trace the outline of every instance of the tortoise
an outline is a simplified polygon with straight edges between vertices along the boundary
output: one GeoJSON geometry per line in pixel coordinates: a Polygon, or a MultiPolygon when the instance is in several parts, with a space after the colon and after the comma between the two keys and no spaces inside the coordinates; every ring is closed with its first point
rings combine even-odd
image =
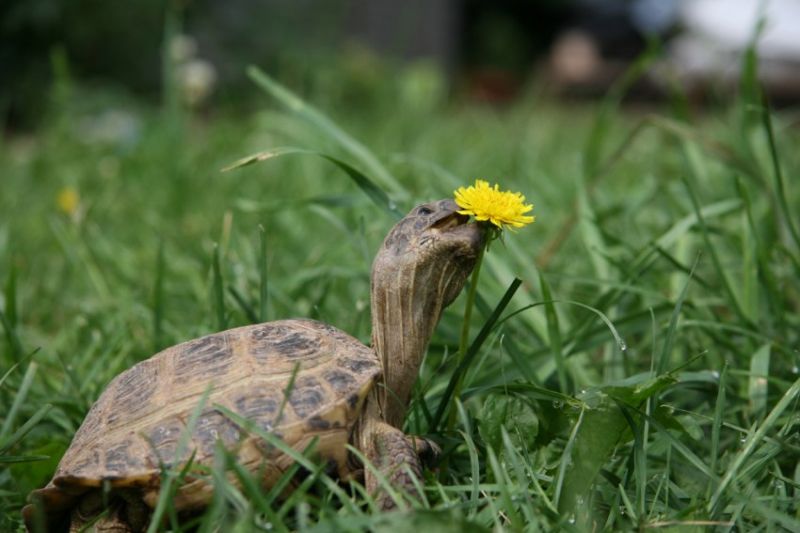
{"type": "MultiPolygon", "coordinates": [[[[232,329],[172,346],[116,376],[91,408],[47,487],[31,492],[30,503],[22,511],[29,531],[78,531],[108,509],[94,525],[98,531],[137,532],[147,527],[158,498],[163,464],[180,470],[191,459],[194,465],[212,465],[219,442],[234,453],[237,460],[254,475],[260,475],[263,488],[270,488],[293,463],[290,456],[256,435],[255,427],[301,452],[314,442],[314,457],[342,479],[363,473],[366,490],[377,495],[380,507],[391,510],[395,501],[380,489],[377,477],[346,450],[349,442],[406,498],[415,496],[414,476],[421,476],[420,453],[433,448],[432,443],[403,434],[401,427],[421,361],[444,308],[458,296],[475,264],[482,242],[478,224],[470,224],[453,199],[420,204],[390,230],[374,261],[371,274],[371,348],[336,328],[310,319],[281,320],[232,329]],[[189,432],[187,446],[178,446],[183,435],[189,432]],[[187,424],[195,410],[199,413],[193,426],[187,424]]],[[[210,502],[212,486],[200,477],[187,477],[174,498],[176,508],[183,517],[198,513],[210,502]]]]}

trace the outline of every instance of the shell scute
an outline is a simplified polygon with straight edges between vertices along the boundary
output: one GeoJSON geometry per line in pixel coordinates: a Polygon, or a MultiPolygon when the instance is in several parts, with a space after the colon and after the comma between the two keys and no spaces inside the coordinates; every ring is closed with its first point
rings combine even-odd
{"type": "Polygon", "coordinates": [[[105,453],[105,469],[109,474],[114,473],[122,475],[131,470],[135,470],[145,468],[145,459],[136,453],[138,448],[132,440],[128,439],[123,441],[108,448],[105,453]]]}
{"type": "Polygon", "coordinates": [[[304,332],[300,331],[292,331],[286,333],[282,339],[276,341],[273,345],[275,352],[275,357],[284,360],[295,361],[317,357],[321,352],[322,342],[322,338],[318,336],[310,336],[304,332]]]}
{"type": "Polygon", "coordinates": [[[231,357],[231,345],[228,341],[226,331],[218,334],[209,335],[183,344],[175,359],[174,374],[184,377],[197,376],[193,379],[212,378],[218,375],[224,375],[237,358],[231,357]]]}
{"type": "Polygon", "coordinates": [[[338,393],[351,390],[356,380],[351,373],[335,369],[332,369],[324,374],[324,378],[332,389],[338,393]]]}
{"type": "Polygon", "coordinates": [[[289,403],[298,417],[302,419],[307,419],[324,407],[326,401],[325,390],[321,388],[319,381],[315,378],[311,377],[300,377],[288,393],[289,397],[289,403]]]}
{"type": "Polygon", "coordinates": [[[143,431],[143,435],[148,442],[150,448],[155,457],[155,464],[162,463],[166,465],[170,465],[187,460],[191,454],[191,450],[187,447],[184,449],[181,457],[176,457],[181,436],[186,429],[185,424],[180,420],[174,417],[170,417],[143,431]]]}
{"type": "Polygon", "coordinates": [[[113,425],[124,419],[129,420],[145,414],[152,409],[151,401],[158,389],[158,365],[149,360],[139,363],[138,372],[126,372],[117,377],[113,382],[113,387],[109,392],[113,390],[113,399],[110,403],[112,408],[107,409],[107,423],[113,425]]]}
{"type": "Polygon", "coordinates": [[[339,366],[350,371],[351,374],[361,375],[373,369],[377,373],[379,372],[379,368],[377,368],[373,361],[352,357],[342,357],[337,361],[339,366]]]}
{"type": "Polygon", "coordinates": [[[208,457],[214,455],[217,441],[221,441],[222,445],[229,449],[233,448],[237,445],[241,438],[241,429],[239,425],[217,409],[213,408],[207,408],[201,413],[193,432],[194,441],[198,448],[198,452],[203,455],[208,457]]]}

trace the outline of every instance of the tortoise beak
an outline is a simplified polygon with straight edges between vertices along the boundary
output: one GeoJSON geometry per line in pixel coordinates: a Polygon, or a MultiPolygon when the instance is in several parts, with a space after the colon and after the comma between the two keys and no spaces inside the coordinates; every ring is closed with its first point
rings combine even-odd
{"type": "Polygon", "coordinates": [[[482,246],[482,232],[478,224],[474,223],[468,223],[470,220],[470,216],[461,214],[453,211],[435,222],[429,228],[439,234],[440,238],[444,239],[452,244],[451,250],[458,256],[470,258],[476,258],[482,246]]]}
{"type": "Polygon", "coordinates": [[[453,212],[431,224],[431,228],[439,230],[447,230],[467,224],[470,218],[468,215],[459,214],[458,212],[453,212]]]}

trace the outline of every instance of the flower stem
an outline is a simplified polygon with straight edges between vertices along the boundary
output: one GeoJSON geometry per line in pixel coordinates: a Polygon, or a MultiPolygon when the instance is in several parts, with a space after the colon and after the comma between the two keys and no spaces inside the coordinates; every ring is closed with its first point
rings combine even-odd
{"type": "MultiPolygon", "coordinates": [[[[457,359],[456,368],[459,367],[465,358],[469,344],[469,337],[472,312],[484,255],[488,244],[489,232],[484,231],[484,243],[478,255],[470,280],[460,338],[459,349],[457,359]]],[[[452,431],[455,425],[457,411],[454,406],[451,406],[448,417],[447,431],[452,431]]],[[[460,397],[461,390],[464,378],[464,372],[458,378],[453,394],[452,399],[456,399],[460,397]]]]}

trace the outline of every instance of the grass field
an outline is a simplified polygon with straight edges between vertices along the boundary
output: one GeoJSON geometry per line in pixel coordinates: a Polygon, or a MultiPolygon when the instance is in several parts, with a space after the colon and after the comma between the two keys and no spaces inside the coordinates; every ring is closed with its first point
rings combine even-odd
{"type": "Polygon", "coordinates": [[[251,70],[255,85],[264,89],[262,109],[245,117],[196,116],[118,99],[109,114],[100,95],[63,83],[55,88],[50,122],[33,136],[8,136],[0,148],[0,268],[3,335],[0,348],[0,530],[17,530],[26,494],[47,481],[90,406],[114,375],[167,346],[221,329],[279,318],[312,316],[369,341],[369,270],[373,254],[395,219],[388,208],[364,192],[346,171],[356,172],[404,213],[419,201],[444,198],[478,178],[524,193],[535,206],[536,222],[492,246],[484,262],[471,331],[477,342],[459,373],[455,359],[464,308],[464,296],[446,311],[424,363],[406,428],[436,440],[445,451],[444,461],[425,478],[426,500],[410,512],[374,513],[362,488],[336,485],[319,469],[286,501],[244,482],[234,488],[217,469],[206,473],[218,485],[212,505],[199,524],[199,531],[404,531],[424,525],[426,531],[553,530],[800,531],[800,453],[798,395],[800,391],[800,201],[797,114],[764,108],[751,62],[738,92],[707,112],[694,111],[679,95],[652,114],[619,106],[624,84],[598,104],[555,102],[533,89],[515,104],[500,108],[471,103],[445,103],[418,88],[426,73],[405,72],[398,85],[309,87],[305,104],[264,75],[251,70]],[[277,151],[266,161],[223,173],[219,172],[241,158],[280,147],[305,149],[277,151]],[[460,373],[465,379],[459,396],[449,394],[448,386],[460,373]]]}

